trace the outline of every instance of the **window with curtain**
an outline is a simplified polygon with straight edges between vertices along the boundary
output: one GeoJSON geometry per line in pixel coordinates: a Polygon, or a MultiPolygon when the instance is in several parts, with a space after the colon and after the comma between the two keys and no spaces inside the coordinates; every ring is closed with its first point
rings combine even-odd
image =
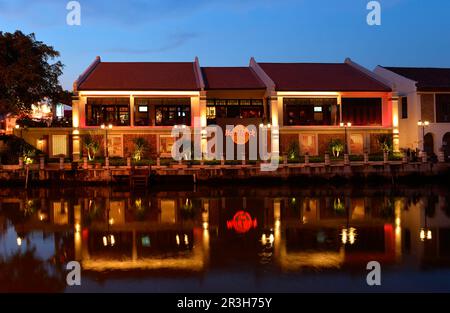
{"type": "Polygon", "coordinates": [[[382,98],[342,98],[342,122],[350,122],[356,126],[378,126],[382,125],[382,98]]]}

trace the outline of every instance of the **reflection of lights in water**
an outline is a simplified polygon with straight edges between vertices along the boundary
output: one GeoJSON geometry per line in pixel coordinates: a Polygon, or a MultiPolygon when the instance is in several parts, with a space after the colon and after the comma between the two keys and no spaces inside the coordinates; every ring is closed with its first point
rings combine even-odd
{"type": "Polygon", "coordinates": [[[264,247],[267,244],[272,245],[274,241],[274,235],[271,233],[267,238],[267,236],[264,232],[261,237],[261,242],[264,247]]]}
{"type": "Polygon", "coordinates": [[[176,241],[177,245],[180,245],[180,239],[178,233],[176,236],[176,241]]]}
{"type": "Polygon", "coordinates": [[[280,228],[281,224],[280,220],[276,220],[275,223],[275,228],[278,229],[280,228]]]}
{"type": "Polygon", "coordinates": [[[352,227],[348,229],[347,228],[343,228],[341,234],[341,240],[343,244],[345,244],[349,243],[352,245],[355,243],[357,235],[356,229],[352,227]]]}
{"type": "Polygon", "coordinates": [[[209,225],[208,222],[203,222],[203,228],[204,230],[208,230],[209,225]]]}
{"type": "Polygon", "coordinates": [[[21,237],[17,237],[17,245],[20,246],[22,245],[22,238],[21,237]]]}
{"type": "Polygon", "coordinates": [[[81,228],[80,224],[78,223],[76,223],[75,226],[75,230],[76,232],[80,232],[81,228]]]}
{"type": "Polygon", "coordinates": [[[105,247],[108,246],[108,243],[112,246],[116,245],[115,244],[115,239],[114,235],[110,235],[108,236],[103,236],[103,244],[105,247]]]}
{"type": "Polygon", "coordinates": [[[422,228],[420,232],[420,237],[421,241],[424,241],[425,239],[430,240],[432,239],[432,231],[429,229],[425,230],[427,229],[422,228]]]}

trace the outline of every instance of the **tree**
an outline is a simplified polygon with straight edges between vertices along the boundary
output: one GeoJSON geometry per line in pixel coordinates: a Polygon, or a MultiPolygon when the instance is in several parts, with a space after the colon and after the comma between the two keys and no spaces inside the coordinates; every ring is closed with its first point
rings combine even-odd
{"type": "Polygon", "coordinates": [[[59,57],[59,52],[52,47],[36,40],[34,34],[25,35],[20,30],[13,33],[0,32],[0,115],[4,115],[8,113],[16,113],[20,111],[26,111],[30,109],[32,104],[41,100],[45,97],[58,101],[66,96],[59,82],[58,78],[62,74],[63,64],[59,61],[50,64],[49,61],[59,57]]]}
{"type": "Polygon", "coordinates": [[[87,134],[84,139],[83,142],[83,144],[85,148],[87,151],[89,161],[93,161],[94,160],[97,153],[100,149],[100,144],[91,134],[87,134]]]}

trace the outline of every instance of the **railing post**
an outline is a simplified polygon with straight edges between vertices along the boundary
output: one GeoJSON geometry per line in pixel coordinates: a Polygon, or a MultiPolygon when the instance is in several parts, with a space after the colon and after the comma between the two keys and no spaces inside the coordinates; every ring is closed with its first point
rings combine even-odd
{"type": "Polygon", "coordinates": [[[131,157],[127,157],[127,167],[131,167],[131,157]]]}
{"type": "Polygon", "coordinates": [[[305,165],[309,165],[310,161],[309,156],[309,154],[305,154],[304,158],[305,162],[305,165]]]}
{"type": "Polygon", "coordinates": [[[244,151],[241,156],[242,165],[246,165],[246,156],[244,151]]]}
{"type": "Polygon", "coordinates": [[[221,156],[220,162],[221,166],[224,166],[225,164],[225,159],[223,153],[221,156]]]}
{"type": "Polygon", "coordinates": [[[389,157],[388,152],[384,151],[383,154],[383,163],[386,164],[389,162],[389,157]]]}
{"type": "Polygon", "coordinates": [[[44,156],[40,156],[40,161],[39,166],[40,170],[44,170],[45,168],[45,158],[44,156]]]}
{"type": "Polygon", "coordinates": [[[60,157],[59,160],[59,168],[60,170],[64,170],[64,157],[60,157]]]}
{"type": "Polygon", "coordinates": [[[365,165],[369,164],[369,156],[368,152],[364,152],[364,163],[365,165]]]}
{"type": "Polygon", "coordinates": [[[160,164],[160,157],[158,156],[156,162],[156,164],[159,168],[160,164]]]}
{"type": "Polygon", "coordinates": [[[445,161],[445,153],[443,151],[439,151],[438,154],[438,162],[440,163],[444,163],[445,161]]]}
{"type": "Polygon", "coordinates": [[[331,165],[330,164],[330,157],[329,153],[325,153],[324,159],[326,167],[327,166],[331,165]]]}
{"type": "Polygon", "coordinates": [[[348,154],[344,154],[344,165],[350,165],[349,155],[348,154]]]}
{"type": "Polygon", "coordinates": [[[422,163],[426,163],[427,161],[427,152],[423,151],[421,156],[422,162],[422,163]]]}
{"type": "Polygon", "coordinates": [[[109,168],[109,157],[106,157],[105,160],[105,168],[109,168]]]}
{"type": "Polygon", "coordinates": [[[88,169],[88,157],[83,157],[83,169],[86,170],[88,169]]]}
{"type": "Polygon", "coordinates": [[[283,164],[286,166],[288,163],[288,155],[286,154],[284,155],[283,156],[283,164]]]}

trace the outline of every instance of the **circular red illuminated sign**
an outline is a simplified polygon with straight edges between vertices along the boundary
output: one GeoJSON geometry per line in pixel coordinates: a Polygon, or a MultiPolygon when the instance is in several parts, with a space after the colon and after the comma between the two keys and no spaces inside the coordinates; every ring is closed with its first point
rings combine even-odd
{"type": "Polygon", "coordinates": [[[256,228],[257,226],[257,221],[256,219],[252,219],[251,215],[247,212],[243,211],[238,211],[234,216],[232,220],[231,221],[227,221],[227,228],[229,229],[233,228],[237,233],[244,233],[248,232],[251,228],[256,228]]]}

